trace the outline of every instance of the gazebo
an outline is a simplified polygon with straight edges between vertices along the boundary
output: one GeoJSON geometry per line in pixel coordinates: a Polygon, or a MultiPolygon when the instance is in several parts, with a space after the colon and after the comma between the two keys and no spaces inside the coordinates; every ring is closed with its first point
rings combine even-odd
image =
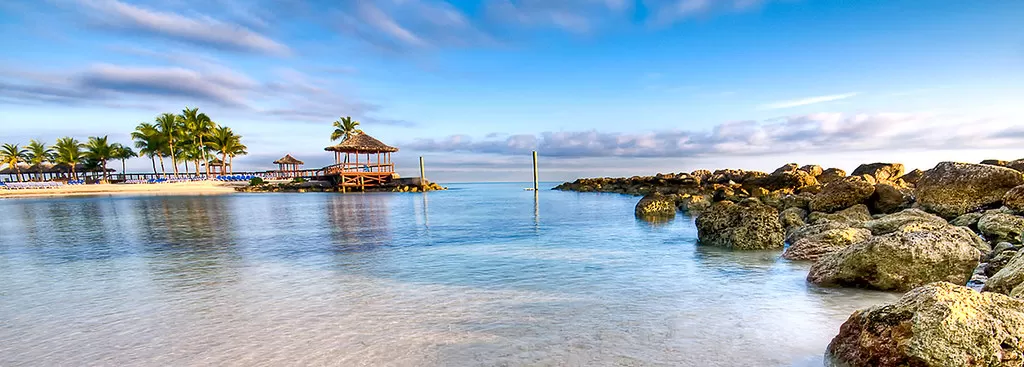
{"type": "Polygon", "coordinates": [[[339,186],[355,186],[362,187],[379,185],[391,179],[395,172],[394,165],[391,159],[391,153],[398,152],[398,148],[390,146],[364,133],[359,133],[351,136],[337,145],[326,147],[325,151],[334,151],[336,164],[327,168],[327,175],[340,175],[339,186]]]}
{"type": "Polygon", "coordinates": [[[229,165],[218,158],[215,158],[204,164],[206,166],[210,168],[210,174],[217,174],[222,175],[227,173],[227,168],[229,165]]]}
{"type": "Polygon", "coordinates": [[[275,164],[279,165],[279,173],[283,176],[297,176],[297,171],[301,170],[299,166],[304,165],[304,162],[293,157],[289,154],[285,154],[287,155],[273,162],[275,164]]]}

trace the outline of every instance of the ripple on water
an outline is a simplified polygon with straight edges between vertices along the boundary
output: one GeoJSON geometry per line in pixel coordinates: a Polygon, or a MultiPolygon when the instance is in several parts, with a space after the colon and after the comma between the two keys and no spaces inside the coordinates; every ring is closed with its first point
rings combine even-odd
{"type": "Polygon", "coordinates": [[[852,310],[895,299],[894,294],[813,287],[804,281],[808,265],[778,259],[778,251],[741,253],[696,246],[692,219],[685,217],[654,226],[632,219],[633,197],[543,191],[537,203],[516,184],[451,185],[459,190],[421,194],[310,194],[0,200],[0,313],[0,365],[480,365],[548,365],[801,366],[820,365],[825,346],[852,310]]]}

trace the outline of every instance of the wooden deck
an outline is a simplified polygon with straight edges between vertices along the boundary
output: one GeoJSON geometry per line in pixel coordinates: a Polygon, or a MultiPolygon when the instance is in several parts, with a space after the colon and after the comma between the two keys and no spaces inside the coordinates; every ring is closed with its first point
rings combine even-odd
{"type": "MultiPolygon", "coordinates": [[[[301,178],[312,181],[328,181],[337,188],[358,188],[375,187],[385,185],[392,181],[395,173],[393,163],[381,164],[349,163],[340,163],[317,169],[308,169],[289,171],[259,171],[237,172],[221,175],[211,175],[214,179],[218,176],[256,176],[266,179],[290,179],[301,178]]],[[[203,175],[197,176],[193,174],[180,174],[176,176],[172,174],[136,173],[128,173],[126,174],[111,174],[111,179],[115,181],[142,180],[173,177],[183,178],[206,177],[203,175]]]]}

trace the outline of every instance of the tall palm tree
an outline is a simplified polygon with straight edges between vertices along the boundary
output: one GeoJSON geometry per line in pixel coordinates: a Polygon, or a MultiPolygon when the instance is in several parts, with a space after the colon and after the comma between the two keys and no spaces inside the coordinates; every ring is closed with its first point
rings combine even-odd
{"type": "Polygon", "coordinates": [[[83,161],[82,144],[76,139],[69,137],[65,137],[58,139],[54,147],[56,154],[54,161],[56,164],[67,165],[70,169],[74,180],[78,180],[77,169],[77,165],[83,161]]]}
{"type": "Polygon", "coordinates": [[[111,144],[112,153],[111,158],[121,160],[122,164],[122,169],[121,171],[122,175],[126,173],[126,160],[139,156],[131,148],[118,143],[111,144]]]}
{"type": "MultiPolygon", "coordinates": [[[[331,141],[340,140],[345,141],[354,135],[363,134],[362,130],[358,129],[360,122],[352,120],[351,116],[345,116],[332,123],[335,128],[331,135],[331,141]]],[[[348,154],[346,154],[344,163],[348,164],[348,154]]]]}
{"type": "Polygon", "coordinates": [[[166,149],[165,154],[171,157],[174,174],[177,176],[179,172],[175,147],[175,143],[180,132],[178,119],[176,115],[169,113],[163,113],[155,119],[156,126],[162,134],[167,138],[165,147],[166,149]]]}
{"type": "Polygon", "coordinates": [[[114,158],[114,146],[109,143],[107,135],[102,137],[90,137],[84,147],[86,151],[86,157],[95,163],[102,172],[102,180],[108,182],[107,161],[114,158]]]}
{"type": "Polygon", "coordinates": [[[16,144],[3,144],[0,148],[0,162],[7,165],[12,168],[17,172],[17,178],[20,183],[23,179],[19,164],[26,161],[28,150],[25,149],[16,144]]]}
{"type": "Polygon", "coordinates": [[[163,152],[167,150],[166,143],[168,140],[159,130],[155,125],[148,123],[140,123],[131,134],[135,148],[139,150],[138,154],[141,156],[146,156],[150,158],[152,163],[154,174],[158,173],[156,166],[156,158],[159,158],[161,170],[166,175],[163,159],[163,152]]]}
{"type": "Polygon", "coordinates": [[[222,163],[227,164],[227,159],[228,151],[232,149],[233,145],[237,144],[241,137],[235,134],[229,127],[223,126],[219,126],[214,129],[209,139],[206,143],[208,147],[219,154],[222,163]]]}
{"type": "Polygon", "coordinates": [[[37,173],[36,180],[43,181],[44,164],[52,161],[53,159],[54,150],[45,143],[32,139],[27,146],[28,153],[26,157],[29,163],[37,168],[37,173]]]}
{"type": "Polygon", "coordinates": [[[247,146],[243,144],[239,140],[233,145],[227,149],[227,154],[229,159],[228,164],[229,170],[233,175],[233,158],[237,156],[246,155],[248,154],[247,150],[247,146]]]}
{"type": "MultiPolygon", "coordinates": [[[[192,145],[190,152],[196,164],[196,171],[198,176],[198,167],[200,161],[208,161],[207,150],[204,140],[216,127],[216,125],[209,116],[203,113],[199,113],[197,108],[190,108],[186,107],[177,117],[179,123],[192,140],[192,145]]],[[[207,175],[210,169],[207,165],[207,175]]]]}

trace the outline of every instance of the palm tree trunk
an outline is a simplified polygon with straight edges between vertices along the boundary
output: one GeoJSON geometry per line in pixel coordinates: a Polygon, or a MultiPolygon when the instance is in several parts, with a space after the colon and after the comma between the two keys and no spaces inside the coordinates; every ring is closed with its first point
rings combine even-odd
{"type": "MultiPolygon", "coordinates": [[[[179,174],[178,169],[176,157],[174,153],[173,136],[172,138],[169,133],[169,142],[168,140],[169,148],[169,153],[172,160],[172,162],[174,174],[176,176],[179,174]]],[[[186,170],[187,172],[187,168],[186,166],[186,170]]],[[[187,167],[187,162],[186,165],[187,167]]]]}
{"type": "Polygon", "coordinates": [[[22,171],[21,173],[20,168],[15,165],[17,173],[17,176],[18,182],[23,182],[22,171]]]}
{"type": "Polygon", "coordinates": [[[105,160],[101,160],[102,180],[108,183],[109,182],[108,178],[107,165],[107,161],[105,160]]]}
{"type": "MultiPolygon", "coordinates": [[[[188,164],[188,160],[186,159],[187,160],[183,160],[184,168],[186,173],[188,173],[189,169],[188,164]]],[[[174,174],[177,175],[177,172],[174,174]]]]}
{"type": "Polygon", "coordinates": [[[78,176],[76,170],[76,164],[72,164],[71,166],[71,170],[74,177],[74,180],[78,181],[78,176]]]}
{"type": "Polygon", "coordinates": [[[234,155],[230,155],[229,158],[228,166],[229,168],[229,174],[233,174],[233,159],[234,155]]]}
{"type": "Polygon", "coordinates": [[[158,173],[156,166],[156,158],[155,156],[151,156],[152,167],[153,169],[154,175],[157,175],[158,173]]]}
{"type": "Polygon", "coordinates": [[[202,154],[202,158],[206,163],[207,161],[206,170],[206,175],[209,176],[210,174],[210,168],[208,155],[203,142],[202,135],[200,135],[199,138],[199,146],[202,154]]]}
{"type": "Polygon", "coordinates": [[[157,155],[160,161],[161,173],[164,175],[162,176],[166,176],[166,170],[164,164],[163,156],[161,155],[157,155]]]}

